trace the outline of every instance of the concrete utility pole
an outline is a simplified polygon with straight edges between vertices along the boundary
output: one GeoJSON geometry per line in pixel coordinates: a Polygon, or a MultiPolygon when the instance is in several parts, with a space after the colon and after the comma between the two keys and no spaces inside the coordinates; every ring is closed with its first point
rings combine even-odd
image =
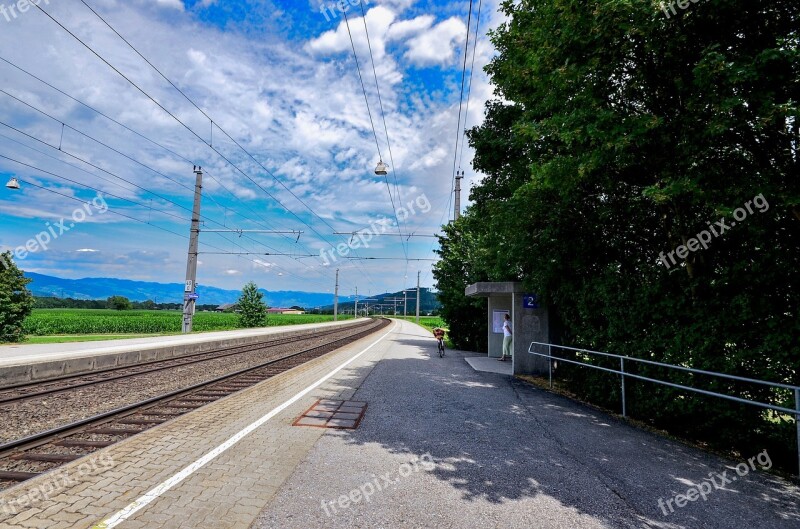
{"type": "Polygon", "coordinates": [[[336,269],[336,278],[334,298],[334,321],[338,321],[338,299],[339,277],[339,269],[336,269]]]}
{"type": "Polygon", "coordinates": [[[454,220],[458,220],[460,216],[461,202],[461,181],[464,177],[464,171],[458,172],[457,170],[455,178],[455,201],[454,216],[454,220]]]}
{"type": "Polygon", "coordinates": [[[196,178],[196,183],[190,233],[190,241],[188,253],[184,299],[182,333],[188,333],[192,332],[193,317],[195,310],[195,304],[198,297],[196,290],[196,282],[198,251],[200,227],[200,215],[202,192],[202,168],[195,166],[194,171],[196,178]]]}
{"type": "Polygon", "coordinates": [[[415,318],[416,323],[419,323],[420,313],[420,271],[418,271],[417,285],[417,289],[416,296],[417,294],[416,303],[416,320],[415,318]]]}
{"type": "Polygon", "coordinates": [[[358,316],[358,308],[357,310],[358,302],[358,290],[356,285],[355,290],[355,294],[356,300],[355,298],[354,313],[354,317],[357,318],[358,316]]]}
{"type": "Polygon", "coordinates": [[[403,291],[404,295],[404,314],[403,312],[404,319],[407,315],[407,291],[405,290],[403,291]]]}

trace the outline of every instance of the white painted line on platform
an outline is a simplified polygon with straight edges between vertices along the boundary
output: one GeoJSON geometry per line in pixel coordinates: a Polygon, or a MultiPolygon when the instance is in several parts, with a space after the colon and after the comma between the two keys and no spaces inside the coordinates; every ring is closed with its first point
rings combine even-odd
{"type": "Polygon", "coordinates": [[[243,429],[205,455],[155,487],[113,515],[92,527],[92,529],[111,529],[123,522],[184,480],[188,477],[236,444],[245,437],[329,379],[334,375],[368,351],[396,329],[398,323],[395,322],[391,329],[378,339],[354,356],[320,379],[243,429]]]}

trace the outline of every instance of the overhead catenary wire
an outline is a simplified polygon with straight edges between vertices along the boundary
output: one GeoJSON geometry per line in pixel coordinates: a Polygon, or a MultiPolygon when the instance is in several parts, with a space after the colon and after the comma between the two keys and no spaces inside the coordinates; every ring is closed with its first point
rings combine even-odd
{"type": "Polygon", "coordinates": [[[307,226],[315,233],[323,239],[326,238],[307,223],[295,213],[289,209],[276,197],[222,153],[217,149],[210,145],[196,132],[182,121],[142,88],[123,73],[73,32],[67,28],[39,5],[34,4],[38,9],[93,54],[116,73],[130,84],[198,139],[209,147],[232,167],[255,185],[263,192],[277,203],[288,213],[307,226]]]}
{"type": "MultiPolygon", "coordinates": [[[[473,78],[477,45],[478,44],[481,13],[482,9],[482,0],[479,0],[478,11],[477,9],[476,20],[475,36],[473,40],[473,48],[467,92],[467,97],[464,115],[465,116],[464,123],[465,130],[464,134],[466,134],[466,127],[469,116],[469,108],[473,82],[473,78]]],[[[463,161],[464,145],[465,142],[462,138],[461,145],[461,152],[459,156],[459,166],[461,166],[463,161]]]]}
{"type": "Polygon", "coordinates": [[[471,31],[471,18],[473,6],[473,0],[470,0],[468,13],[466,41],[464,51],[464,56],[461,79],[461,88],[457,123],[456,140],[454,152],[453,166],[450,190],[450,197],[448,203],[447,211],[449,212],[451,202],[452,204],[459,151],[459,144],[462,136],[461,125],[461,118],[463,106],[464,94],[464,88],[466,76],[466,67],[469,48],[469,39],[471,31]]]}
{"type": "MultiPolygon", "coordinates": [[[[109,175],[133,186],[147,193],[154,195],[183,209],[191,213],[191,209],[184,206],[130,181],[112,172],[75,155],[60,147],[58,151],[109,175]]],[[[56,149],[56,147],[17,128],[0,120],[0,124],[16,132],[51,148],[56,149]]],[[[10,140],[74,168],[89,174],[86,170],[21,143],[6,136],[2,135],[10,140]]],[[[21,101],[28,106],[57,121],[58,119],[35,107],[21,101]]],[[[201,216],[201,220],[221,224],[205,216],[201,216]]],[[[110,181],[95,174],[93,176],[103,179],[108,182],[110,181]]],[[[264,243],[264,247],[272,248],[264,243]]],[[[1,88],[0,92],[6,93],[1,88]]],[[[256,242],[260,242],[253,239],[256,242]]]]}
{"type": "MultiPolygon", "coordinates": [[[[190,212],[191,214],[191,209],[185,207],[180,204],[149,190],[97,165],[77,156],[64,149],[62,144],[61,149],[0,120],[1,124],[22,135],[53,149],[57,149],[61,153],[71,157],[141,190],[158,197],[190,212]]],[[[118,199],[127,201],[139,206],[144,207],[151,211],[158,211],[166,215],[175,217],[184,222],[188,220],[168,212],[124,198],[104,190],[96,189],[76,181],[25,163],[12,158],[3,156],[5,158],[46,174],[101,192],[118,199]]],[[[90,173],[84,169],[13,139],[7,136],[0,134],[11,141],[49,157],[59,162],[86,173],[102,179],[107,182],[122,186],[98,175],[90,173]]],[[[63,125],[60,120],[44,111],[17,98],[0,89],[4,93],[30,108],[50,118],[63,125]]],[[[272,255],[281,255],[276,249],[258,240],[245,236],[248,239],[273,251],[272,255]]],[[[68,125],[67,127],[103,145],[105,144],[68,125]]],[[[201,216],[201,221],[214,223],[222,226],[224,225],[205,216],[201,216]]],[[[236,246],[240,246],[230,239],[222,237],[226,241],[231,242],[236,246]]],[[[139,163],[154,171],[148,165],[139,163]]]]}
{"type": "MultiPolygon", "coordinates": [[[[352,50],[358,76],[368,113],[371,127],[378,151],[379,157],[382,160],[379,142],[373,119],[365,86],[354,42],[349,24],[349,20],[346,11],[343,13],[346,27],[351,45],[352,50]]],[[[384,177],[389,195],[398,232],[402,235],[402,228],[397,213],[397,209],[388,179],[384,177]]],[[[401,239],[401,245],[403,249],[405,256],[408,257],[408,251],[401,239]]]]}
{"type": "MultiPolygon", "coordinates": [[[[150,226],[175,236],[188,240],[188,236],[169,229],[120,212],[112,208],[108,208],[106,212],[143,224],[150,226]]],[[[92,205],[91,201],[86,201],[77,197],[48,188],[23,178],[18,178],[19,182],[28,186],[40,189],[46,192],[61,196],[70,200],[79,202],[86,205],[92,205]]],[[[276,269],[280,270],[284,273],[307,281],[310,279],[299,276],[284,268],[277,265],[271,265],[276,269]]],[[[220,254],[230,254],[217,246],[204,242],[200,242],[203,246],[220,251],[220,254]]],[[[252,259],[246,259],[259,267],[264,264],[252,259]]],[[[87,185],[83,184],[85,188],[98,192],[102,191],[87,185]]]]}
{"type": "MultiPolygon", "coordinates": [[[[476,19],[475,36],[473,40],[473,47],[467,95],[466,109],[464,114],[465,118],[465,128],[467,119],[472,88],[472,83],[477,45],[479,38],[480,21],[482,9],[482,0],[479,0],[478,9],[476,19]]],[[[459,139],[461,135],[460,124],[461,108],[459,108],[459,122],[458,126],[459,132],[459,136],[456,143],[456,155],[459,159],[458,166],[462,164],[463,160],[464,142],[462,138],[461,143],[460,155],[459,153],[459,139]]],[[[440,224],[444,224],[445,215],[449,213],[450,204],[453,198],[455,173],[456,167],[454,159],[454,169],[453,180],[451,180],[451,191],[447,202],[447,206],[444,210],[440,224]]],[[[467,31],[467,43],[465,46],[465,53],[464,66],[462,70],[462,99],[463,97],[463,77],[466,70],[466,60],[468,49],[468,40],[471,29],[468,24],[467,31]]],[[[424,280],[427,280],[430,270],[425,272],[424,280]]],[[[435,241],[431,246],[430,251],[434,251],[435,241]]],[[[472,0],[470,3],[470,11],[471,13],[472,0]]]]}
{"type": "MultiPolygon", "coordinates": [[[[0,88],[0,92],[33,110],[51,119],[65,127],[96,143],[157,174],[187,189],[195,190],[140,161],[112,147],[106,143],[66,123],[57,117],[11,94],[0,88]]],[[[56,150],[109,175],[174,204],[187,211],[191,212],[191,208],[186,207],[152,191],[146,189],[126,179],[68,151],[61,144],[57,147],[48,143],[4,122],[0,121],[0,123],[31,139],[56,150]]],[[[251,240],[271,249],[273,248],[255,239],[247,237],[251,240]]],[[[210,220],[207,216],[203,215],[200,220],[210,220]]],[[[217,202],[212,199],[217,205],[222,206],[217,202]]],[[[108,118],[117,123],[114,119],[108,118]]],[[[219,182],[211,176],[215,181],[219,182]]]]}
{"type": "MultiPolygon", "coordinates": [[[[45,170],[12,157],[0,154],[0,158],[5,159],[23,166],[39,173],[46,174],[51,176],[94,191],[99,195],[103,194],[110,197],[128,202],[132,204],[146,209],[150,212],[155,211],[169,217],[176,218],[182,222],[187,222],[191,219],[184,218],[159,208],[153,208],[152,205],[146,205],[128,198],[123,197],[72,179],[66,177],[53,172],[45,170]]],[[[233,242],[237,247],[244,248],[234,241],[223,237],[223,239],[229,242],[233,242]]],[[[268,249],[278,251],[273,248],[265,244],[268,249]]],[[[149,220],[146,224],[152,224],[149,220]]]]}
{"type": "MultiPolygon", "coordinates": [[[[327,238],[285,205],[276,197],[219,150],[210,142],[206,142],[200,135],[187,125],[127,76],[40,6],[36,5],[38,9],[98,58],[176,121],[198,139],[205,144],[227,163],[273,200],[288,213],[305,225],[321,239],[329,244],[334,245],[327,238]]],[[[204,111],[183,91],[168,78],[98,13],[82,0],[83,4],[138,55],[210,121],[212,131],[215,124],[217,128],[278,183],[300,202],[316,217],[333,230],[333,227],[319,215],[259,161],[204,111]]],[[[365,276],[372,282],[367,271],[362,269],[365,276]]]]}
{"type": "Polygon", "coordinates": [[[205,117],[209,120],[211,127],[211,133],[209,146],[213,148],[213,129],[215,125],[218,129],[250,158],[269,174],[272,178],[304,206],[316,217],[332,229],[325,219],[320,216],[267,168],[258,160],[242,145],[224,129],[207,113],[198,105],[181,89],[148,59],[129,41],[123,36],[106,20],[84,0],[80,0],[83,4],[141,58],[178,92],[205,117]]]}
{"type": "MultiPolygon", "coordinates": [[[[67,155],[145,192],[158,197],[190,212],[192,210],[167,198],[130,181],[116,174],[73,154],[62,148],[58,148],[59,152],[67,155]]],[[[19,161],[15,159],[3,156],[5,158],[30,168],[70,182],[79,185],[86,185],[81,183],[31,165],[19,161]]],[[[90,174],[86,170],[47,154],[34,148],[2,135],[10,140],[83,172],[90,174]]],[[[1,124],[27,137],[54,149],[56,147],[0,120],[1,124]]],[[[55,117],[15,97],[0,89],[0,91],[31,108],[56,121],[63,123],[55,117]]],[[[113,194],[107,191],[101,191],[111,196],[153,210],[152,206],[145,206],[140,203],[113,194]]],[[[247,238],[271,250],[278,250],[260,241],[247,236],[247,238]]],[[[186,219],[162,210],[157,210],[165,214],[186,222],[186,219]]],[[[201,216],[201,220],[214,223],[222,226],[222,224],[207,217],[201,216]]],[[[115,183],[94,174],[92,175],[108,182],[115,183]]],[[[66,125],[70,128],[94,140],[80,131],[66,125]]],[[[155,170],[146,165],[139,163],[154,171],[155,170]]],[[[223,237],[225,241],[235,242],[223,237]]],[[[95,140],[104,145],[100,140],[95,140]]]]}
{"type": "MultiPolygon", "coordinates": [[[[81,0],[84,5],[131,49],[166,81],[205,117],[209,120],[211,135],[208,146],[282,207],[286,212],[292,215],[328,244],[333,244],[324,236],[287,207],[276,197],[234,164],[218,150],[213,147],[213,130],[215,126],[274,180],[324,224],[333,231],[334,228],[303,200],[296,194],[281,180],[224,129],[206,112],[198,105],[181,89],[148,59],[129,41],[123,36],[104,18],[85,1],[81,0]]],[[[370,284],[371,280],[367,271],[362,269],[370,284]]],[[[185,127],[203,141],[201,137],[184,124],[185,127]]],[[[89,49],[108,64],[109,63],[90,48],[89,49]]],[[[78,39],[85,46],[87,45],[78,39]]],[[[40,10],[44,11],[40,6],[40,10]]],[[[74,34],[70,33],[76,38],[74,34]]]]}
{"type": "MultiPolygon", "coordinates": [[[[184,123],[173,113],[167,109],[113,65],[43,9],[37,5],[41,11],[113,70],[124,79],[127,81],[171,117],[189,131],[193,135],[202,141],[207,144],[200,135],[196,133],[193,129],[184,123]]],[[[282,207],[285,211],[307,226],[323,240],[328,239],[288,208],[279,200],[256,181],[236,164],[212,145],[209,145],[216,154],[233,168],[244,176],[282,207]]],[[[217,127],[233,141],[241,147],[236,140],[229,136],[217,123],[217,127]]],[[[242,147],[242,149],[258,163],[263,168],[268,171],[260,162],[242,147]]],[[[290,189],[273,175],[270,175],[274,178],[291,193],[290,189]]],[[[311,212],[326,223],[313,209],[309,208],[311,212]]],[[[212,128],[216,122],[209,118],[212,123],[212,128]]],[[[402,231],[398,221],[398,229],[402,231]]],[[[294,195],[297,199],[303,201],[294,195]]]]}
{"type": "MultiPolygon", "coordinates": [[[[391,147],[391,143],[383,104],[380,89],[374,57],[371,45],[366,17],[366,12],[363,2],[359,2],[360,7],[362,14],[362,19],[365,31],[372,68],[374,76],[378,101],[387,141],[387,147],[389,155],[392,173],[395,185],[395,191],[397,195],[398,204],[402,204],[395,164],[391,147]]],[[[404,247],[404,253],[408,258],[408,246],[404,247]]],[[[407,275],[408,267],[406,267],[405,275],[407,275]]],[[[408,231],[406,223],[406,232],[408,231]]],[[[402,229],[400,235],[402,238],[402,229]]]]}
{"type": "MultiPolygon", "coordinates": [[[[137,131],[105,113],[48,82],[4,57],[0,56],[0,61],[5,63],[86,108],[155,146],[192,165],[202,165],[196,161],[192,160],[159,142],[137,131]]],[[[257,221],[237,210],[231,209],[237,215],[248,221],[267,227],[266,221],[256,212],[227,187],[210,173],[206,171],[205,175],[213,180],[235,200],[240,203],[260,220],[257,221]]],[[[162,175],[178,185],[190,191],[194,192],[194,188],[181,182],[162,175]]],[[[209,199],[221,208],[225,208],[211,195],[207,193],[203,197],[209,199]]]]}
{"type": "MultiPolygon", "coordinates": [[[[89,187],[87,185],[77,181],[43,169],[6,155],[0,153],[0,158],[13,162],[37,172],[49,175],[62,180],[78,185],[89,187]]],[[[103,190],[92,188],[98,192],[120,200],[124,200],[133,204],[150,210],[157,211],[163,214],[177,219],[183,222],[189,222],[190,219],[182,217],[173,213],[163,210],[157,208],[153,208],[139,202],[111,193],[106,190],[103,190]]]]}

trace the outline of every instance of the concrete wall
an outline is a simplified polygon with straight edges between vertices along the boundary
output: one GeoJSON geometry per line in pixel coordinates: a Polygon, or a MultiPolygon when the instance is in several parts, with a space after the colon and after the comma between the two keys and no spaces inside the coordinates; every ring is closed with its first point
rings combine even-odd
{"type": "Polygon", "coordinates": [[[528,353],[528,349],[532,341],[550,343],[550,324],[548,312],[546,308],[531,309],[523,308],[522,295],[517,293],[513,297],[513,304],[514,310],[512,315],[514,339],[514,355],[512,367],[513,374],[533,374],[544,375],[548,373],[548,360],[528,353]]]}

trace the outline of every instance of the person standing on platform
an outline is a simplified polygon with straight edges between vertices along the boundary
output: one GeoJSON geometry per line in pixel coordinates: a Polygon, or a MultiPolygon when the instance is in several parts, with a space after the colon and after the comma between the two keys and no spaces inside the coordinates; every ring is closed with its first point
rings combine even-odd
{"type": "Polygon", "coordinates": [[[509,314],[505,314],[504,318],[503,331],[504,336],[503,341],[503,346],[502,355],[499,361],[505,361],[506,357],[511,358],[512,345],[513,335],[511,325],[511,319],[509,314]]]}

